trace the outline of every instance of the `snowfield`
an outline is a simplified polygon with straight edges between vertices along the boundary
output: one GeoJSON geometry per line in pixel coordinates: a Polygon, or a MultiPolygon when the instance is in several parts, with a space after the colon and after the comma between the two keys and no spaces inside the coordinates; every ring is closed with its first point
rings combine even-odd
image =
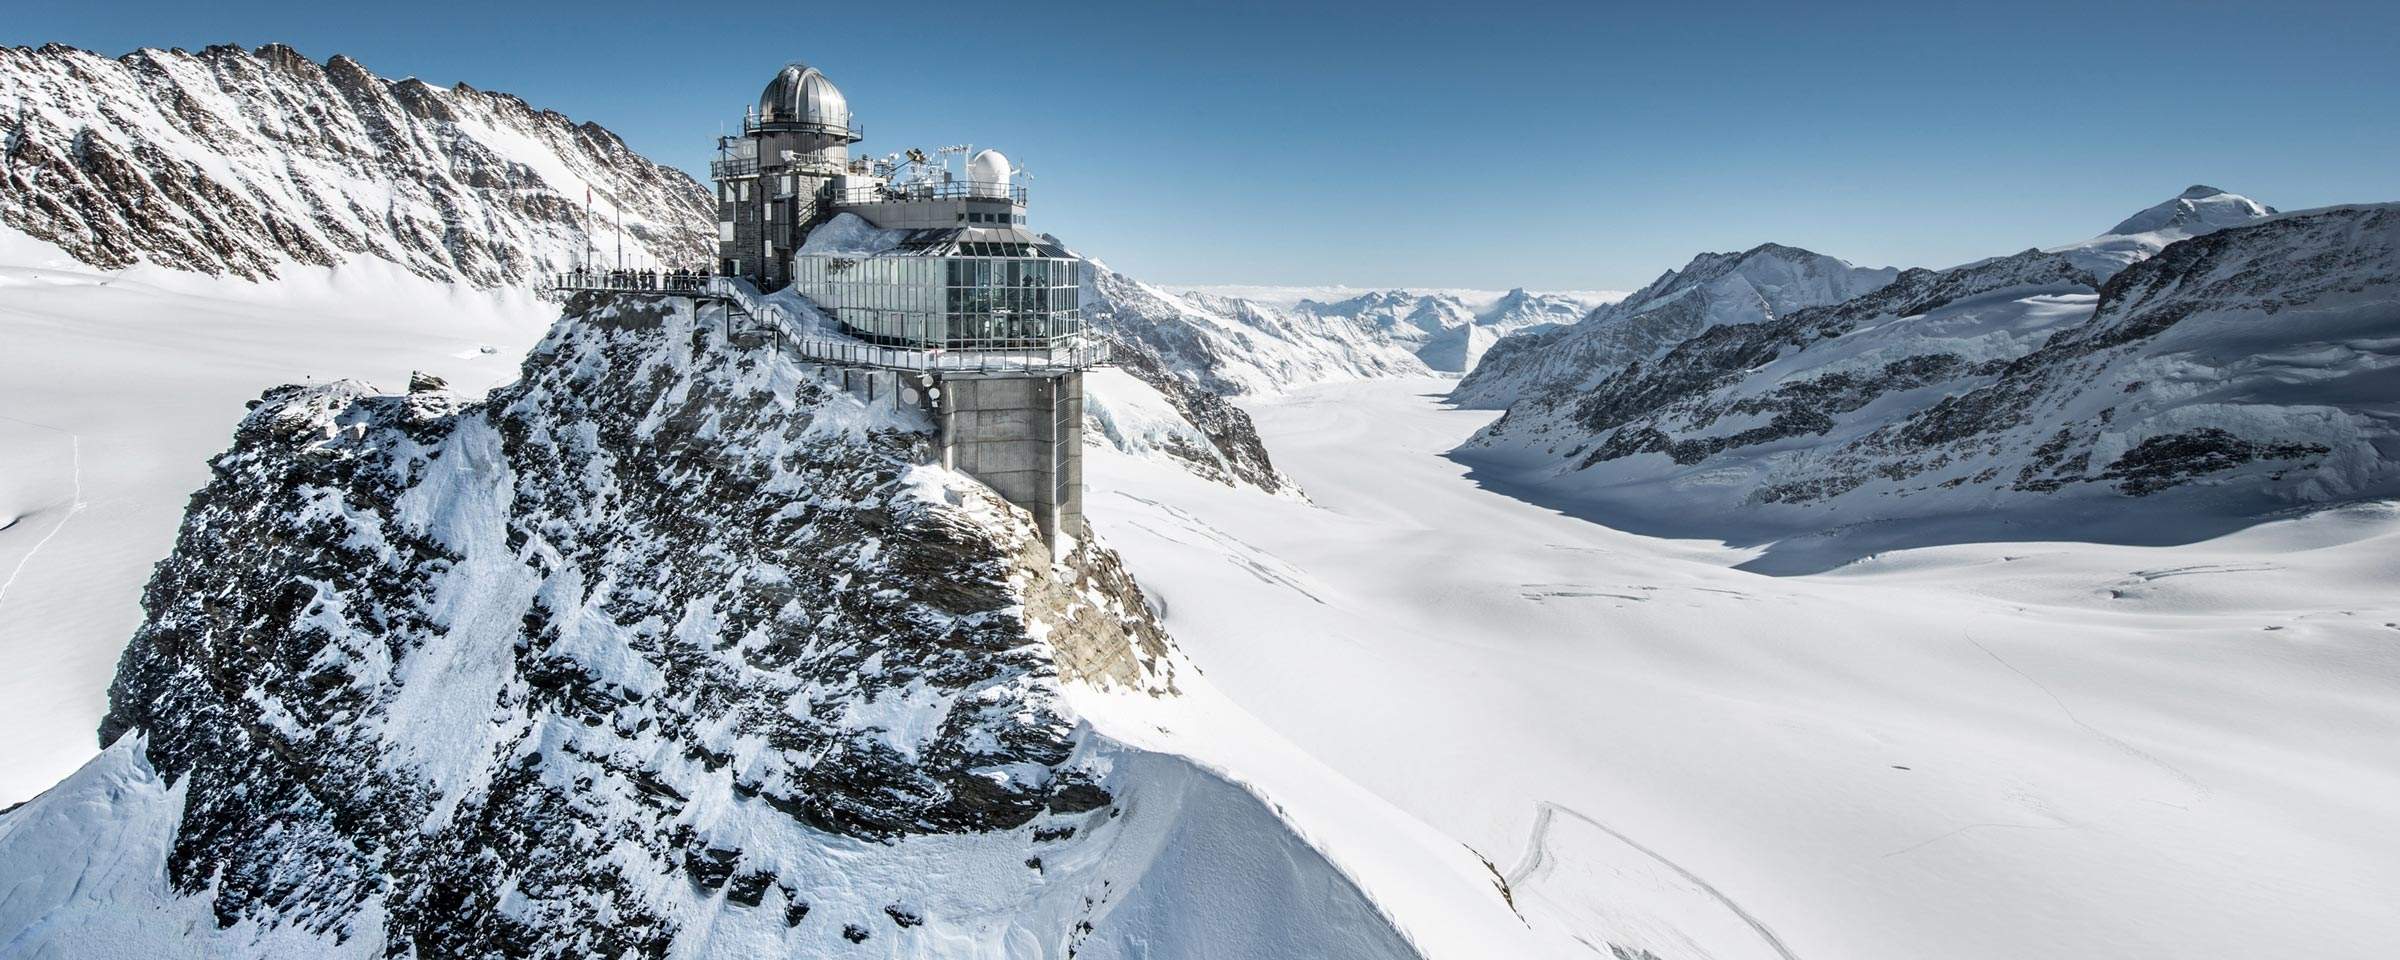
{"type": "MultiPolygon", "coordinates": [[[[1162,401],[1098,375],[1087,501],[1102,540],[1122,552],[1204,677],[1167,702],[1082,690],[1073,705],[1102,743],[1125,744],[1130,797],[1176,811],[1107,846],[1122,862],[1097,875],[1147,878],[1114,915],[1126,930],[1180,939],[1230,936],[1221,920],[1275,899],[1346,906],[1318,949],[1363,956],[1591,956],[1860,958],[2209,955],[2225,943],[2267,943],[2294,957],[2378,958],[2400,928],[2380,893],[2400,886],[2400,661],[2400,508],[2374,503],[2292,518],[2181,547],[2002,542],[1893,551],[1813,576],[1773,578],[1736,570],[1761,550],[1628,534],[1487,488],[1446,454],[1496,415],[1443,406],[1448,380],[1372,380],[1313,387],[1249,404],[1278,463],[1314,501],[1203,479],[1155,452],[1196,443],[1162,401]],[[1209,859],[1226,835],[1252,839],[1229,859],[1209,859]]],[[[247,400],[267,383],[359,377],[395,388],[413,368],[442,373],[467,393],[508,380],[555,310],[522,295],[454,292],[370,260],[254,286],[155,269],[97,272],[17,239],[0,316],[13,349],[1,353],[0,652],[11,664],[0,699],[11,730],[3,803],[32,797],[93,756],[104,691],[148,572],[247,400]]],[[[0,909],[68,899],[52,882],[119,884],[116,897],[148,896],[179,797],[120,748],[7,826],[0,844],[79,868],[0,894],[0,909]],[[149,846],[98,846],[99,824],[152,825],[149,846]]],[[[142,914],[83,955],[174,955],[163,914],[142,914]]],[[[324,944],[233,930],[222,941],[313,956],[324,944]]],[[[934,862],[914,853],[882,862],[887,877],[934,862]]],[[[1014,846],[960,854],[1013,863],[1014,846]]],[[[1229,955],[1272,955],[1267,936],[1229,955]]]]}
{"type": "MultiPolygon", "coordinates": [[[[2134,547],[2057,542],[1955,545],[1887,553],[1820,575],[1776,578],[1731,569],[1756,551],[1627,534],[1482,488],[1445,454],[1495,415],[1443,406],[1444,380],[1328,384],[1249,405],[1279,463],[1315,501],[1272,500],[1096,449],[1087,470],[1092,521],[1161,606],[1177,642],[1238,707],[1334,770],[1496,865],[1531,929],[1575,955],[1846,958],[2193,957],[2250,949],[2308,958],[2385,958],[2400,932],[2388,895],[2400,875],[2400,594],[2400,505],[2371,502],[2280,520],[2188,546],[2134,547]]],[[[1389,838],[1317,834],[1335,863],[1366,863],[1389,838]]]]}
{"type": "Polygon", "coordinates": [[[144,265],[120,272],[94,269],[15,231],[0,229],[0,426],[0,653],[0,721],[13,733],[0,748],[0,808],[26,799],[67,775],[97,751],[95,736],[120,649],[143,619],[138,604],[152,565],[168,554],[185,501],[209,479],[208,459],[223,451],[245,404],[271,385],[356,378],[397,390],[414,370],[431,371],[472,393],[514,379],[525,350],[544,333],[558,309],[519,290],[480,291],[426,280],[385,261],[365,257],[334,268],[291,266],[280,279],[257,284],[144,265]]]}

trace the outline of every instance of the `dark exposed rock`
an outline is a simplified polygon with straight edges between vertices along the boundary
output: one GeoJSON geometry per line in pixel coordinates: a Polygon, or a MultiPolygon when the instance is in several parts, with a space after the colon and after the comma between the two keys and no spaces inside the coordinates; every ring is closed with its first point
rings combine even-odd
{"type": "Polygon", "coordinates": [[[1073,730],[1055,706],[1064,679],[1164,691],[1171,686],[1165,638],[1113,555],[1088,542],[1055,563],[1022,514],[974,484],[930,493],[911,476],[930,451],[921,425],[887,421],[765,351],[735,348],[680,307],[632,304],[562,322],[526,362],[522,380],[474,404],[435,394],[378,397],[351,383],[269,390],[241,423],[143,596],[148,619],[124,653],[101,738],[139,733],[148,762],[186,791],[166,878],[184,895],[208,897],[219,920],[335,932],[376,903],[395,952],[424,956],[664,956],[682,924],[652,876],[683,874],[682,887],[752,907],[780,887],[786,924],[805,918],[813,882],[684,820],[730,802],[798,837],[837,835],[875,843],[920,834],[1017,830],[1050,810],[1085,810],[1108,794],[1071,760],[1073,730]]]}
{"type": "Polygon", "coordinates": [[[2289,460],[2330,453],[2330,447],[2311,443],[2260,443],[2244,440],[2222,429],[2211,427],[2175,434],[2150,437],[2112,462],[2100,477],[2118,481],[2118,489],[2134,496],[2145,496],[2205,474],[2222,471],[2260,459],[2289,460]]]}

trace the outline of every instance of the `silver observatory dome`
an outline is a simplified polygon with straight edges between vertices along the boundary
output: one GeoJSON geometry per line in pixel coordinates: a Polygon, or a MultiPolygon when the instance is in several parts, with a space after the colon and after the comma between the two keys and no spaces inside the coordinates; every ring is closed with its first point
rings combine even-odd
{"type": "Polygon", "coordinates": [[[759,98],[757,120],[760,130],[792,129],[816,131],[844,135],[852,134],[852,122],[846,99],[836,86],[818,70],[804,64],[795,63],[785,66],[765,88],[759,98]]]}

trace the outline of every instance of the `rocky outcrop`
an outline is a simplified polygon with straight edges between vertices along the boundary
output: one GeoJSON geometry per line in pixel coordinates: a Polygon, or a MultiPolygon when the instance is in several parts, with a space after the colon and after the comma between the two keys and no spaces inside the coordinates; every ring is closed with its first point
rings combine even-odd
{"type": "Polygon", "coordinates": [[[182,794],[166,868],[174,891],[206,901],[219,927],[384,938],[390,954],[659,956],[717,930],[786,930],[830,944],[839,926],[884,937],[926,920],[912,899],[885,920],[824,916],[810,905],[876,896],[822,858],[845,843],[867,852],[914,837],[1024,834],[1056,844],[1116,815],[1113,786],[1059,702],[1062,683],[1169,694],[1176,670],[1163,633],[1113,555],[1088,541],[1055,562],[1024,515],[966,477],[928,466],[926,426],[911,414],[862,404],[765,348],[737,347],[679,303],[594,308],[561,323],[527,361],[520,382],[470,404],[431,383],[388,397],[349,383],[270,390],[243,421],[143,598],[149,618],[124,654],[101,739],[130,745],[182,794]]]}
{"type": "Polygon", "coordinates": [[[644,160],[606,129],[533,107],[508,94],[381,79],[345,56],[317,63],[282,45],[136,51],[114,60],[70,47],[0,48],[0,115],[0,221],[94,265],[114,269],[142,263],[262,280],[292,265],[329,266],[365,256],[390,261],[427,278],[485,286],[524,285],[597,249],[614,255],[620,218],[626,252],[650,262],[704,264],[713,253],[713,211],[707,190],[682,172],[644,160]]]}
{"type": "MultiPolygon", "coordinates": [[[[1169,371],[1155,349],[1142,341],[1119,341],[1115,361],[1122,370],[1155,391],[1197,435],[1196,439],[1181,431],[1165,432],[1159,447],[1169,458],[1195,474],[1227,484],[1247,484],[1266,492],[1298,494],[1299,486],[1276,470],[1250,415],[1219,394],[1212,393],[1169,371]]],[[[1116,442],[1110,430],[1117,426],[1112,420],[1096,432],[1107,442],[1116,442]]]]}

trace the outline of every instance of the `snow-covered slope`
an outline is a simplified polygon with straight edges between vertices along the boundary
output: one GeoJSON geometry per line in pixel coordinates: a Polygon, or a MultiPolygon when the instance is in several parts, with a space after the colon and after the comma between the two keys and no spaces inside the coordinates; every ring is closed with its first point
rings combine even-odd
{"type": "MultiPolygon", "coordinates": [[[[1623,367],[1581,392],[1522,401],[1460,451],[1488,475],[1608,509],[1621,523],[1746,541],[1906,517],[1969,517],[2030,532],[2185,541],[2279,508],[2400,493],[2400,380],[2400,207],[2384,205],[2293,213],[2176,242],[2100,283],[2070,255],[2033,251],[1946,271],[1911,270],[1883,290],[1836,305],[1708,329],[1646,362],[1623,367]]],[[[1852,528],[1844,537],[1886,536],[1852,528]]]]}
{"type": "Polygon", "coordinates": [[[143,618],[138,601],[152,565],[169,551],[186,500],[209,480],[206,460],[225,445],[247,402],[271,384],[357,378],[397,389],[415,369],[436,372],[464,391],[478,391],[514,379],[518,361],[556,317],[559,309],[518,288],[477,289],[423,279],[379,258],[357,258],[336,268],[289,266],[276,279],[257,283],[143,264],[120,271],[100,271],[49,245],[0,227],[0,415],[0,663],[0,720],[12,733],[0,742],[0,807],[25,799],[59,780],[92,755],[107,684],[119,652],[143,618]]]}
{"type": "Polygon", "coordinates": [[[1820,576],[1766,577],[1735,568],[1757,550],[1641,536],[1511,495],[1442,456],[1495,415],[1439,403],[1439,379],[1321,385],[1250,403],[1279,464],[1310,490],[1311,504],[1249,496],[1144,462],[1096,452],[1086,469],[1098,529],[1160,604],[1178,645],[1230,699],[1327,764],[1491,861],[1533,930],[1578,940],[1564,956],[1811,960],[2023,960],[2030,957],[2201,957],[2249,951],[2326,960],[2385,960],[2400,937],[2400,914],[2386,908],[2400,869],[2400,665],[2400,504],[2368,502],[2276,520],[2206,541],[2159,547],[2017,540],[1892,551],[1820,576]]]}
{"type": "Polygon", "coordinates": [[[1452,392],[1452,400],[1474,408],[1506,408],[1522,398],[1548,398],[1585,389],[1627,364],[1648,360],[1677,343],[1712,326],[1770,319],[1807,307],[1839,302],[1871,291],[1891,281],[1899,271],[1889,268],[1859,268],[1838,259],[1774,243],[1739,253],[1698,255],[1681,270],[1671,270],[1625,299],[1596,310],[1579,323],[1512,338],[1483,355],[1452,392]]]}
{"type": "MultiPolygon", "coordinates": [[[[1414,938],[1259,795],[1189,759],[1130,745],[1079,719],[1073,698],[1092,700],[1151,742],[1162,734],[1141,704],[1175,698],[1186,672],[1114,555],[1087,540],[1055,561],[1025,516],[967,477],[927,466],[922,417],[864,404],[676,301],[609,306],[563,320],[527,360],[521,380],[475,403],[424,377],[399,396],[347,382],[273,389],[246,416],[144,596],[149,617],[124,655],[101,734],[109,749],[62,785],[0,817],[0,939],[11,956],[105,958],[190,953],[276,957],[555,954],[657,957],[840,956],[1415,957],[1414,938]]],[[[1452,877],[1462,917],[1484,917],[1498,946],[1520,937],[1499,895],[1460,852],[1397,855],[1452,877]]]]}
{"type": "Polygon", "coordinates": [[[0,177],[0,223],[54,244],[95,266],[114,269],[141,262],[256,279],[274,276],[294,265],[330,266],[363,257],[383,258],[427,278],[485,286],[520,285],[582,258],[588,248],[654,263],[699,264],[710,260],[714,217],[707,191],[687,175],[639,157],[611,132],[497,93],[381,79],[345,56],[317,64],[286,46],[214,46],[195,52],[143,49],[114,60],[67,46],[0,48],[0,137],[8,152],[0,177]]]}
{"type": "Polygon", "coordinates": [[[684,174],[640,158],[606,130],[494,93],[381,80],[347,57],[316,64],[285,47],[141,50],[116,60],[57,45],[0,49],[0,139],[8,149],[0,180],[0,426],[0,656],[20,666],[0,678],[0,714],[18,733],[0,751],[0,804],[27,798],[86,760],[109,667],[141,616],[136,602],[150,565],[166,551],[184,500],[207,479],[201,464],[240,419],[241,403],[272,383],[357,377],[397,385],[414,369],[433,370],[472,391],[500,383],[558,313],[529,290],[541,271],[593,248],[613,257],[621,205],[627,255],[677,262],[705,258],[712,233],[706,192],[684,174]]]}
{"type": "Polygon", "coordinates": [[[2156,254],[2169,243],[2229,227],[2246,224],[2274,214],[2278,211],[2254,200],[2205,185],[2193,185],[2174,198],[2137,213],[2093,239],[2052,249],[2103,281],[2126,266],[2156,254]]]}

